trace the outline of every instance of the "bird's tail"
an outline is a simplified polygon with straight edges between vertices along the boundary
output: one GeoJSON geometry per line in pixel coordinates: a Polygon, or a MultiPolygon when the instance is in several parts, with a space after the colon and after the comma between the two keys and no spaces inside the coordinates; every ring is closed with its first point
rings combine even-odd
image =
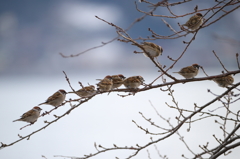
{"type": "Polygon", "coordinates": [[[12,122],[20,121],[20,119],[17,119],[12,122]]]}
{"type": "Polygon", "coordinates": [[[37,105],[39,106],[47,103],[45,102],[41,103],[37,105]]]}

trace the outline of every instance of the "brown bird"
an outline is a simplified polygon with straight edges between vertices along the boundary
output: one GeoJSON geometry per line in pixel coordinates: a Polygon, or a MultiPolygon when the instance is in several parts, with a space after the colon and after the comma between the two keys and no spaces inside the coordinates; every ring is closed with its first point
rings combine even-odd
{"type": "Polygon", "coordinates": [[[135,89],[139,87],[139,86],[143,84],[144,80],[142,76],[134,76],[130,77],[124,80],[123,83],[125,87],[131,89],[135,89]]]}
{"type": "Polygon", "coordinates": [[[98,88],[98,90],[103,91],[110,91],[112,88],[113,82],[112,81],[112,77],[108,75],[109,76],[107,76],[97,84],[98,88]]]}
{"type": "Polygon", "coordinates": [[[111,75],[112,79],[113,84],[111,89],[114,89],[120,87],[123,83],[123,82],[126,77],[125,77],[121,74],[117,75],[113,75],[112,76],[111,75]]]}
{"type": "Polygon", "coordinates": [[[91,85],[89,86],[87,86],[83,88],[76,91],[76,93],[74,92],[67,92],[70,93],[74,93],[78,95],[79,97],[86,98],[93,96],[95,94],[96,94],[97,91],[95,90],[95,86],[91,85]]]}
{"type": "MultiPolygon", "coordinates": [[[[143,51],[145,50],[147,53],[143,52],[143,53],[146,57],[149,57],[149,55],[154,58],[154,57],[158,57],[158,56],[162,55],[163,49],[162,47],[154,43],[148,42],[144,42],[140,45],[144,48],[144,50],[141,48],[138,46],[141,50],[142,49],[143,51]]],[[[136,45],[137,47],[137,45],[133,43],[132,45],[136,45]]]]}
{"type": "Polygon", "coordinates": [[[15,120],[12,122],[21,121],[27,122],[32,124],[36,122],[40,115],[41,110],[42,110],[41,108],[36,106],[37,107],[34,107],[30,110],[23,114],[20,119],[15,120]]]}
{"type": "Polygon", "coordinates": [[[227,76],[215,78],[212,80],[218,84],[218,86],[223,87],[227,87],[229,85],[233,84],[234,80],[235,79],[231,76],[233,75],[229,75],[227,76]]]}
{"type": "Polygon", "coordinates": [[[193,31],[199,28],[200,26],[203,22],[203,15],[201,13],[197,13],[191,17],[190,18],[183,26],[189,27],[187,28],[193,31]]]}
{"type": "Polygon", "coordinates": [[[65,90],[61,89],[60,89],[47,99],[46,102],[40,104],[38,105],[46,104],[51,105],[55,107],[56,107],[62,104],[62,103],[65,99],[67,92],[65,90]]]}
{"type": "Polygon", "coordinates": [[[192,66],[188,66],[183,68],[178,72],[174,72],[172,73],[177,73],[181,75],[187,79],[192,78],[194,78],[198,73],[199,67],[201,67],[197,64],[193,64],[192,66]]]}

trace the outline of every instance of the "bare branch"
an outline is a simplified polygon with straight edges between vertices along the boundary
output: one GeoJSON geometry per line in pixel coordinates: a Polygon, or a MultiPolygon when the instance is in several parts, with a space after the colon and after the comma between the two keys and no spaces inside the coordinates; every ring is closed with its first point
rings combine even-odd
{"type": "Polygon", "coordinates": [[[218,60],[223,68],[226,72],[229,72],[225,67],[218,56],[217,55],[213,49],[212,53],[213,52],[215,56],[218,60]]]}

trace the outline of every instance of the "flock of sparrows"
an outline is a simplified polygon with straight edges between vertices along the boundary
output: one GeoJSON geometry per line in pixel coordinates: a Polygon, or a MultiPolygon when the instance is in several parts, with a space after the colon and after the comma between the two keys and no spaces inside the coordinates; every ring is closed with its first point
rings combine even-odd
{"type": "MultiPolygon", "coordinates": [[[[69,93],[74,93],[80,97],[82,98],[86,98],[90,97],[94,95],[99,91],[100,92],[108,92],[114,89],[118,89],[120,86],[124,85],[126,88],[131,89],[136,89],[141,85],[142,85],[144,81],[143,77],[139,76],[134,76],[127,78],[125,77],[121,74],[117,75],[115,75],[109,76],[111,75],[106,76],[103,80],[102,78],[98,84],[97,82],[97,90],[96,90],[94,85],[87,86],[80,89],[74,92],[68,92],[69,93]]],[[[47,104],[56,107],[60,106],[64,101],[66,97],[67,92],[62,89],[60,89],[52,95],[44,102],[39,104],[39,105],[34,107],[30,110],[23,114],[20,118],[20,119],[15,120],[12,122],[18,121],[22,121],[27,122],[32,124],[36,122],[40,115],[41,110],[43,110],[38,106],[45,104],[47,104]]]]}
{"type": "MultiPolygon", "coordinates": [[[[82,98],[86,98],[90,97],[94,95],[98,92],[108,92],[114,89],[118,89],[122,85],[129,89],[137,89],[141,85],[142,85],[144,81],[143,77],[139,76],[134,76],[127,78],[121,74],[117,75],[109,75],[102,79],[100,81],[97,85],[97,91],[93,85],[87,86],[74,92],[67,92],[69,93],[74,93],[82,98]]],[[[40,104],[27,112],[22,115],[20,119],[15,120],[12,122],[18,121],[22,121],[27,122],[32,124],[35,123],[40,115],[41,109],[39,105],[46,104],[56,107],[60,106],[64,101],[67,93],[65,90],[60,89],[51,96],[43,103],[40,104]]],[[[143,54],[147,57],[151,56],[154,58],[160,56],[163,52],[163,48],[160,46],[150,42],[143,42],[139,48],[143,50],[143,54]]],[[[194,78],[198,73],[200,65],[195,64],[183,68],[178,72],[173,72],[179,74],[183,76],[183,77],[187,79],[194,78]]],[[[199,28],[203,21],[203,17],[201,13],[197,13],[189,19],[183,26],[185,26],[189,29],[193,31],[199,28]]],[[[226,87],[234,82],[233,76],[229,75],[228,76],[216,78],[212,80],[217,83],[221,87],[226,87]]],[[[133,44],[137,46],[139,45],[133,44]]]]}

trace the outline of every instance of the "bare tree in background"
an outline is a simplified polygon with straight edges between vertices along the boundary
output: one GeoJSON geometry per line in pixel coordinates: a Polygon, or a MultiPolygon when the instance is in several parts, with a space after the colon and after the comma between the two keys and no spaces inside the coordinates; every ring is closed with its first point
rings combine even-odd
{"type": "MultiPolygon", "coordinates": [[[[216,25],[215,23],[235,11],[240,7],[240,0],[214,0],[214,5],[210,8],[198,8],[197,0],[192,12],[181,15],[176,15],[170,8],[182,5],[195,0],[184,0],[172,3],[167,0],[162,0],[155,4],[145,0],[141,0],[141,3],[135,1],[136,10],[142,13],[144,16],[137,18],[126,30],[100,17],[96,16],[96,18],[115,28],[118,36],[110,41],[102,43],[102,45],[91,48],[78,54],[68,56],[60,53],[63,58],[74,57],[76,58],[82,54],[94,49],[104,46],[116,40],[120,42],[126,43],[126,45],[134,44],[140,48],[147,54],[146,50],[136,41],[151,41],[161,39],[172,39],[183,38],[187,35],[191,36],[190,41],[182,41],[185,47],[176,60],[168,55],[168,60],[172,61],[171,66],[162,66],[156,59],[149,57],[153,64],[158,68],[156,72],[156,78],[150,83],[144,84],[144,87],[134,91],[130,89],[120,89],[112,90],[112,92],[126,93],[123,95],[119,95],[119,98],[128,96],[132,96],[138,93],[156,88],[160,88],[158,93],[167,93],[172,99],[172,103],[163,103],[178,114],[174,119],[170,119],[157,111],[154,105],[150,103],[155,112],[157,117],[162,121],[166,123],[167,127],[162,126],[148,116],[141,112],[139,113],[145,121],[151,126],[144,128],[141,124],[134,120],[132,121],[140,131],[142,131],[151,136],[149,142],[142,144],[138,144],[122,146],[112,143],[113,147],[106,147],[100,144],[94,143],[96,151],[89,154],[83,154],[79,157],[65,156],[55,156],[58,157],[77,159],[84,159],[91,158],[110,151],[119,151],[124,150],[132,153],[125,158],[129,159],[138,156],[139,152],[147,150],[148,156],[145,157],[151,158],[151,154],[147,149],[153,145],[159,157],[163,159],[168,159],[167,154],[159,151],[157,144],[176,135],[180,138],[174,142],[182,142],[187,150],[190,152],[191,156],[182,155],[183,158],[200,159],[207,158],[214,159],[220,156],[227,155],[237,147],[240,146],[240,137],[237,133],[240,127],[239,118],[239,111],[234,111],[231,106],[234,103],[239,102],[240,98],[239,88],[240,82],[236,78],[234,84],[229,85],[221,94],[216,94],[210,90],[207,91],[212,94],[213,98],[208,102],[202,105],[195,104],[193,109],[186,109],[180,105],[174,95],[174,91],[173,86],[179,84],[193,82],[198,82],[208,80],[214,80],[221,77],[234,76],[240,73],[240,67],[238,53],[236,55],[236,71],[228,71],[215,51],[211,51],[219,62],[223,69],[222,74],[212,76],[208,76],[203,67],[199,67],[204,71],[206,77],[186,79],[179,80],[169,73],[178,61],[182,58],[189,47],[198,36],[203,29],[211,25],[216,25]],[[187,132],[191,133],[191,127],[194,123],[210,119],[220,126],[219,131],[223,133],[222,137],[213,135],[218,144],[217,146],[211,147],[209,141],[204,145],[199,145],[201,151],[195,151],[185,140],[179,131],[184,125],[188,126],[187,132]],[[137,25],[139,21],[143,20],[146,16],[161,17],[164,24],[172,31],[172,35],[161,35],[149,27],[149,33],[152,35],[147,37],[133,38],[128,34],[128,30],[134,25],[137,25]],[[179,28],[174,28],[168,23],[168,19],[176,19],[182,17],[194,16],[197,12],[202,14],[203,23],[195,30],[190,30],[182,24],[178,24],[179,28]],[[155,11],[159,8],[167,8],[169,15],[158,15],[155,11]],[[139,5],[148,4],[152,10],[149,11],[140,10],[139,5]],[[219,107],[211,112],[206,110],[214,103],[218,103],[219,107]],[[221,108],[224,113],[219,114],[215,111],[221,108]],[[152,126],[159,131],[151,132],[152,126]],[[161,78],[163,83],[156,83],[161,78]]],[[[1,143],[0,148],[8,147],[29,138],[69,114],[76,108],[90,100],[94,100],[94,97],[100,94],[109,92],[99,92],[96,94],[87,98],[74,99],[66,100],[61,106],[68,104],[72,107],[68,111],[61,115],[55,115],[56,119],[52,121],[45,121],[46,125],[26,136],[19,136],[20,139],[9,144],[1,143]]],[[[215,35],[216,39],[224,40],[231,43],[234,41],[234,45],[239,42],[235,40],[222,37],[215,35]]],[[[66,80],[74,93],[74,88],[72,88],[70,80],[64,71],[66,80]]],[[[44,112],[41,117],[48,115],[57,108],[55,108],[48,112],[44,112]]],[[[201,129],[203,132],[209,128],[203,127],[201,129]]],[[[83,88],[81,81],[79,83],[83,88]]]]}

